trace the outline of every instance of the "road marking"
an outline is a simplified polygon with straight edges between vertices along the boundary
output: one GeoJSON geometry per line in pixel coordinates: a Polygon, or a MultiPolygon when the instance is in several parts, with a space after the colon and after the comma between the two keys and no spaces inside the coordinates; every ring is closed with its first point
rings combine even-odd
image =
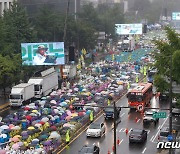
{"type": "Polygon", "coordinates": [[[130,133],[132,129],[133,128],[129,128],[131,129],[127,132],[130,133]]]}
{"type": "Polygon", "coordinates": [[[118,131],[120,132],[124,129],[122,128],[118,131]]]}
{"type": "Polygon", "coordinates": [[[120,117],[122,118],[125,114],[126,113],[122,113],[120,117]]]}
{"type": "Polygon", "coordinates": [[[160,126],[158,126],[158,129],[160,129],[160,126]]]}
{"type": "Polygon", "coordinates": [[[144,154],[146,150],[146,146],[142,152],[142,154],[144,154]]]}
{"type": "Polygon", "coordinates": [[[153,135],[150,140],[151,142],[154,137],[154,135],[153,135]]]}
{"type": "MultiPolygon", "coordinates": [[[[160,129],[159,129],[153,139],[152,141],[153,143],[159,133],[160,131],[160,129]]],[[[166,122],[168,118],[169,117],[167,117],[162,124],[161,127],[161,129],[166,122]]]]}
{"type": "Polygon", "coordinates": [[[139,118],[137,121],[137,124],[140,120],[139,118]]]}
{"type": "Polygon", "coordinates": [[[123,141],[123,139],[122,139],[119,144],[120,145],[123,141]]]}
{"type": "Polygon", "coordinates": [[[150,130],[148,130],[147,134],[151,133],[150,132],[150,130]]]}
{"type": "Polygon", "coordinates": [[[92,144],[95,145],[95,143],[92,144]]]}

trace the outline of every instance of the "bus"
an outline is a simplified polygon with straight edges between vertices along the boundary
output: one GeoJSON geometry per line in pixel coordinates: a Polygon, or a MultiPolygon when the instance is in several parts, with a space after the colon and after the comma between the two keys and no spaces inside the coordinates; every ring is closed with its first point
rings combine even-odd
{"type": "Polygon", "coordinates": [[[153,86],[152,88],[152,83],[139,83],[138,86],[137,86],[129,91],[127,95],[128,101],[128,106],[134,108],[135,108],[140,105],[144,106],[143,107],[144,109],[144,107],[149,105],[150,103],[151,98],[153,97],[153,92],[152,90],[153,86]]]}

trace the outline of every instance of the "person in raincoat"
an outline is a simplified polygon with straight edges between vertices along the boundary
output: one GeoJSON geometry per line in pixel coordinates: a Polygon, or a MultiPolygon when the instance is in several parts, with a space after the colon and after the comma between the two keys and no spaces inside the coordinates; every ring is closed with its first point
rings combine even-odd
{"type": "Polygon", "coordinates": [[[131,88],[130,87],[130,83],[128,81],[127,83],[127,89],[131,88]]]}
{"type": "Polygon", "coordinates": [[[69,128],[66,133],[65,140],[66,138],[66,144],[68,144],[70,140],[70,134],[69,134],[70,132],[69,128]]]}
{"type": "Polygon", "coordinates": [[[111,104],[110,99],[108,99],[107,104],[109,107],[111,104]]]}
{"type": "Polygon", "coordinates": [[[93,112],[93,111],[90,112],[90,118],[89,116],[90,119],[91,124],[92,123],[94,119],[93,112]]]}
{"type": "Polygon", "coordinates": [[[139,82],[138,75],[136,77],[136,83],[138,83],[139,82]]]}

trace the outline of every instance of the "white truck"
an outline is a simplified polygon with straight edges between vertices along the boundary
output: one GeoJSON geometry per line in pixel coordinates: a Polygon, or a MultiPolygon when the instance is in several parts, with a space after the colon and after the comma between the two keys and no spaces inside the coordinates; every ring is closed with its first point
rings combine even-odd
{"type": "Polygon", "coordinates": [[[22,83],[17,85],[13,87],[12,86],[10,97],[9,99],[11,107],[12,106],[20,106],[24,103],[23,102],[31,101],[34,97],[35,96],[34,91],[34,84],[30,83],[22,83]]]}
{"type": "Polygon", "coordinates": [[[58,75],[54,68],[53,67],[49,69],[42,72],[41,71],[41,76],[35,77],[31,77],[28,82],[29,83],[34,84],[34,89],[35,97],[38,98],[42,98],[40,97],[45,96],[47,95],[54,90],[57,90],[58,88],[58,75]]]}
{"type": "Polygon", "coordinates": [[[76,65],[65,65],[65,67],[63,69],[63,78],[65,78],[74,79],[76,75],[76,70],[77,72],[76,67],[76,65]]]}

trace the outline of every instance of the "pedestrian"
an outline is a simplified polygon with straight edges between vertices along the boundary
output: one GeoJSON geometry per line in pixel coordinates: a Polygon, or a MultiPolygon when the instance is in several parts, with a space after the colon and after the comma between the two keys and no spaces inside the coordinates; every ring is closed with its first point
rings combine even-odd
{"type": "Polygon", "coordinates": [[[109,107],[111,104],[110,99],[108,99],[107,104],[109,107]]]}
{"type": "Polygon", "coordinates": [[[92,110],[90,113],[90,122],[92,123],[94,119],[93,112],[92,110]]]}
{"type": "Polygon", "coordinates": [[[139,82],[138,75],[136,75],[136,83],[138,83],[139,82]]]}
{"type": "Polygon", "coordinates": [[[66,144],[69,144],[70,138],[70,133],[69,135],[70,130],[68,129],[66,133],[66,144]]]}
{"type": "Polygon", "coordinates": [[[127,83],[127,89],[131,88],[130,87],[130,85],[128,81],[127,83]]]}

